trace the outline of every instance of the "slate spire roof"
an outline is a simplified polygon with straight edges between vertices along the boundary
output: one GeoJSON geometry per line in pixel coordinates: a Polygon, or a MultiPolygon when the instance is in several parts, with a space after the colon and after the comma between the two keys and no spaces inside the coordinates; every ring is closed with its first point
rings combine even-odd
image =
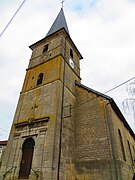
{"type": "Polygon", "coordinates": [[[63,8],[61,8],[61,9],[55,20],[50,29],[45,37],[46,38],[44,38],[33,44],[29,46],[31,50],[32,49],[33,50],[35,46],[36,45],[37,45],[42,42],[44,42],[45,39],[52,35],[56,32],[62,29],[64,29],[69,37],[68,37],[70,40],[72,44],[73,44],[80,56],[80,59],[84,59],[83,58],[81,54],[74,43],[70,36],[67,24],[64,13],[63,8]]]}
{"type": "Polygon", "coordinates": [[[69,32],[65,17],[64,12],[62,7],[59,13],[51,27],[46,36],[47,37],[61,29],[64,28],[69,35],[69,32]]]}

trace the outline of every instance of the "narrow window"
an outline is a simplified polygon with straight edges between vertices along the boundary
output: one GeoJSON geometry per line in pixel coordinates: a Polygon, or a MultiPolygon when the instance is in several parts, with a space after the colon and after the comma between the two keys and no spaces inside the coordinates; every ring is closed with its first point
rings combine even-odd
{"type": "Polygon", "coordinates": [[[72,59],[73,57],[73,52],[71,48],[70,50],[70,55],[72,59]]]}
{"type": "Polygon", "coordinates": [[[43,49],[43,53],[48,51],[48,48],[49,46],[50,45],[46,44],[43,49]]]}
{"type": "Polygon", "coordinates": [[[135,149],[133,145],[132,145],[134,154],[135,156],[135,149]]]}
{"type": "Polygon", "coordinates": [[[127,140],[129,152],[131,160],[132,165],[134,165],[134,162],[133,161],[131,149],[129,141],[127,140]]]}
{"type": "Polygon", "coordinates": [[[38,85],[42,84],[43,80],[43,78],[44,74],[42,73],[41,73],[38,75],[37,84],[38,85]]]}
{"type": "Polygon", "coordinates": [[[124,160],[126,161],[126,158],[124,148],[122,137],[120,130],[118,128],[118,131],[120,143],[122,154],[124,160]]]}
{"type": "Polygon", "coordinates": [[[22,158],[20,166],[19,177],[19,179],[22,179],[29,178],[30,173],[32,164],[33,155],[35,143],[33,139],[31,138],[29,138],[25,140],[22,147],[22,158]]]}

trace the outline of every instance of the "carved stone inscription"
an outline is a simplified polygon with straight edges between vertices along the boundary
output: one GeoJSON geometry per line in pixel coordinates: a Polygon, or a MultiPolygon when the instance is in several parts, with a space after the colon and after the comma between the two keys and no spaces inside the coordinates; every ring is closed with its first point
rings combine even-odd
{"type": "Polygon", "coordinates": [[[16,129],[15,132],[14,137],[17,137],[21,135],[21,134],[24,135],[24,134],[29,132],[29,134],[34,135],[33,133],[38,133],[36,134],[43,133],[41,134],[46,133],[48,125],[49,117],[45,118],[39,119],[30,119],[26,122],[20,123],[15,124],[16,129]]]}

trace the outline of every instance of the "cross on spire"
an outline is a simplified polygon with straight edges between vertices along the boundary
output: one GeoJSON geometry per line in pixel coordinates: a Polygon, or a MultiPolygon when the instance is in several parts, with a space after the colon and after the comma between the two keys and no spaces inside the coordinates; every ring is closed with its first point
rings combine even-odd
{"type": "Polygon", "coordinates": [[[61,8],[63,8],[63,3],[64,5],[65,0],[62,0],[61,3],[62,4],[61,8]]]}

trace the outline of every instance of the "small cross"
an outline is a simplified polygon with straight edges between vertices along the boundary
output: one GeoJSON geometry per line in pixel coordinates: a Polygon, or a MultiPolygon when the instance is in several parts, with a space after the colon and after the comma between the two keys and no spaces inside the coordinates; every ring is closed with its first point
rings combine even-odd
{"type": "Polygon", "coordinates": [[[65,0],[63,0],[61,1],[62,7],[63,9],[63,5],[65,1],[65,0]]]}
{"type": "Polygon", "coordinates": [[[38,105],[34,104],[34,106],[32,106],[32,111],[33,117],[35,115],[35,111],[37,107],[38,109],[38,105]]]}

